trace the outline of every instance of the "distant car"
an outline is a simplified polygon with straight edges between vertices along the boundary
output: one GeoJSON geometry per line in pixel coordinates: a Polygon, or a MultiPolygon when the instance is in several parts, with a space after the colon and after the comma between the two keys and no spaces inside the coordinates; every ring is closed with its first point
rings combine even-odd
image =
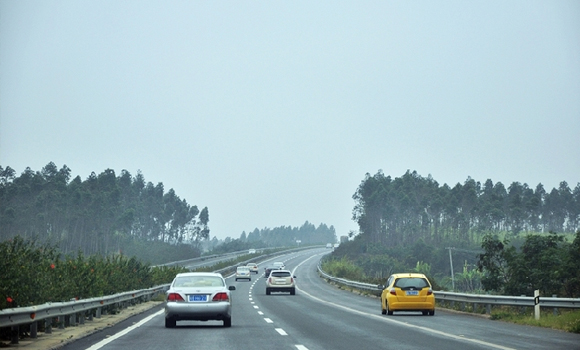
{"type": "Polygon", "coordinates": [[[274,262],[272,265],[272,266],[277,267],[279,267],[281,269],[285,269],[285,264],[282,262],[274,262]]]}
{"type": "Polygon", "coordinates": [[[435,312],[435,299],[431,284],[425,275],[416,273],[402,273],[391,275],[388,279],[386,284],[383,289],[381,296],[381,308],[382,314],[392,315],[394,311],[421,311],[423,315],[428,315],[433,316],[435,312]]]}
{"type": "Polygon", "coordinates": [[[277,266],[268,266],[264,268],[264,277],[267,278],[268,278],[271,272],[271,271],[276,270],[280,270],[281,268],[277,266]]]}
{"type": "Polygon", "coordinates": [[[247,266],[238,266],[236,270],[235,277],[235,281],[237,281],[240,279],[248,279],[250,282],[251,280],[251,275],[250,268],[247,266]]]}
{"type": "Polygon", "coordinates": [[[259,274],[257,273],[259,273],[259,269],[257,264],[255,263],[248,263],[247,265],[249,268],[251,273],[259,274]]]}
{"type": "Polygon", "coordinates": [[[187,320],[205,321],[212,320],[222,320],[224,327],[231,327],[231,298],[230,291],[235,290],[235,286],[227,287],[226,283],[221,274],[204,272],[178,273],[166,293],[165,316],[165,328],[171,328],[176,327],[176,321],[187,320]]]}
{"type": "Polygon", "coordinates": [[[288,292],[292,295],[295,295],[295,284],[294,280],[297,276],[292,276],[291,272],[287,270],[272,270],[266,282],[266,295],[270,295],[272,291],[273,292],[288,292]]]}
{"type": "Polygon", "coordinates": [[[256,249],[249,249],[248,254],[256,254],[256,249]]]}
{"type": "Polygon", "coordinates": [[[332,248],[333,247],[332,243],[327,243],[326,246],[326,248],[332,248]]]}

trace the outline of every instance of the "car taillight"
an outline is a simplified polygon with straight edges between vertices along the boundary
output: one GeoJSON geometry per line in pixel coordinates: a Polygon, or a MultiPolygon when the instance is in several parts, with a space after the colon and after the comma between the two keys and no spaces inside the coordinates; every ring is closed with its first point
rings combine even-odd
{"type": "Polygon", "coordinates": [[[219,293],[218,293],[213,297],[212,301],[217,302],[228,301],[229,299],[227,293],[221,292],[219,293]]]}
{"type": "Polygon", "coordinates": [[[427,291],[427,295],[429,295],[433,294],[433,290],[431,288],[427,291]]]}
{"type": "Polygon", "coordinates": [[[167,298],[167,301],[178,302],[183,302],[185,301],[181,296],[180,294],[176,293],[170,293],[167,298]]]}
{"type": "Polygon", "coordinates": [[[292,276],[290,279],[290,283],[294,283],[292,276]]]}
{"type": "Polygon", "coordinates": [[[268,280],[268,283],[272,284],[272,279],[271,276],[268,280]]]}
{"type": "Polygon", "coordinates": [[[396,295],[396,290],[397,289],[393,288],[390,290],[390,294],[395,295],[396,295]]]}

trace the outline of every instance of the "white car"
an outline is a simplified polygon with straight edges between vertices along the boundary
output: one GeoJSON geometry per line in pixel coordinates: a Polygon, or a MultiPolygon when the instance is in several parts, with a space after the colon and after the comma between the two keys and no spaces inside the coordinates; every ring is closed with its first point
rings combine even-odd
{"type": "Polygon", "coordinates": [[[251,275],[250,268],[247,266],[238,266],[236,270],[235,279],[235,281],[238,281],[238,279],[248,279],[250,282],[251,280],[251,275]]]}
{"type": "Polygon", "coordinates": [[[272,291],[273,292],[288,292],[292,295],[295,295],[295,284],[294,279],[297,277],[292,275],[290,271],[286,270],[272,270],[266,282],[266,295],[270,295],[272,291]]]}
{"type": "Polygon", "coordinates": [[[255,263],[248,263],[247,265],[249,268],[251,273],[259,274],[257,273],[259,273],[259,269],[257,264],[255,263]]]}
{"type": "Polygon", "coordinates": [[[228,287],[222,275],[217,273],[202,272],[178,273],[166,293],[165,316],[165,328],[176,328],[176,321],[187,320],[203,321],[214,320],[223,320],[223,327],[231,327],[231,298],[230,291],[235,290],[235,286],[228,287]]]}
{"type": "Polygon", "coordinates": [[[280,269],[285,269],[285,264],[282,262],[274,262],[272,265],[272,266],[277,268],[280,269]]]}

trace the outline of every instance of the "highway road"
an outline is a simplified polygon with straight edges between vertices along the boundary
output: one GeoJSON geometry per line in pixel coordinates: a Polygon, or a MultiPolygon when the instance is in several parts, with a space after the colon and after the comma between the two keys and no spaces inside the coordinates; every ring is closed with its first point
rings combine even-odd
{"type": "Polygon", "coordinates": [[[296,349],[300,350],[355,349],[548,349],[580,349],[580,335],[547,329],[505,323],[467,314],[437,310],[434,316],[423,316],[419,313],[401,313],[390,316],[380,314],[380,301],[375,298],[361,296],[338,289],[318,277],[316,266],[322,256],[330,252],[323,248],[292,253],[261,263],[262,267],[273,261],[283,261],[297,277],[297,295],[277,293],[267,296],[265,292],[265,279],[261,275],[253,277],[251,281],[236,281],[229,275],[227,279],[228,284],[237,286],[233,296],[232,328],[222,328],[222,322],[178,322],[176,328],[168,329],[164,327],[163,309],[158,307],[116,326],[64,346],[64,350],[99,350],[220,349],[242,350],[251,349],[296,349]]]}

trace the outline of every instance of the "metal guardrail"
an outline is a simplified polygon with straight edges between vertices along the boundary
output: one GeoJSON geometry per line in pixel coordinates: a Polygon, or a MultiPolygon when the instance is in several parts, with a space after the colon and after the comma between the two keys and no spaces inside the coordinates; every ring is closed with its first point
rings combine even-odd
{"type": "Polygon", "coordinates": [[[122,303],[133,302],[134,300],[143,301],[147,301],[156,295],[164,292],[168,289],[169,284],[162,285],[147,289],[125,292],[107,296],[64,302],[51,302],[36,306],[12,308],[0,310],[0,327],[9,327],[22,325],[63,316],[75,315],[89,311],[94,311],[96,318],[100,317],[102,308],[122,303]]]}
{"type": "MultiPolygon", "coordinates": [[[[512,296],[490,295],[472,294],[451,292],[439,291],[434,291],[436,301],[456,303],[454,302],[486,305],[486,311],[490,314],[491,305],[497,305],[533,307],[539,304],[540,307],[552,308],[556,309],[561,308],[580,309],[580,298],[535,297],[523,296],[512,296]]],[[[318,271],[323,277],[332,281],[338,283],[362,290],[380,292],[382,289],[380,285],[358,282],[335,277],[330,275],[323,271],[320,264],[318,264],[318,271]]]]}

